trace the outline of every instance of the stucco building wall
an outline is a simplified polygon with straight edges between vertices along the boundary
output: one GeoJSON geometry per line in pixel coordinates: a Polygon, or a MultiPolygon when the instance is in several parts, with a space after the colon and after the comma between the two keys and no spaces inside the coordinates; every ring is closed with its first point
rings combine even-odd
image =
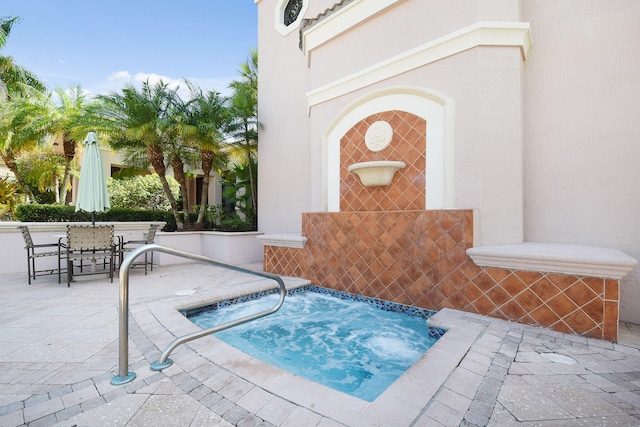
{"type": "Polygon", "coordinates": [[[277,0],[263,0],[258,2],[259,76],[259,119],[263,127],[260,131],[259,162],[259,223],[271,232],[287,232],[300,230],[300,213],[310,209],[309,145],[310,131],[305,106],[304,94],[308,88],[309,71],[306,65],[306,58],[302,55],[298,46],[298,35],[296,31],[284,36],[274,29],[274,10],[277,0]]]}
{"type": "MultiPolygon", "coordinates": [[[[640,105],[636,95],[640,93],[640,58],[634,52],[640,51],[640,3],[633,0],[619,0],[611,2],[567,0],[559,2],[523,2],[523,20],[530,22],[534,45],[525,64],[526,81],[525,106],[525,238],[529,241],[550,241],[612,247],[640,259],[640,135],[640,105]]],[[[621,318],[640,322],[640,274],[637,268],[621,280],[621,318]]]]}
{"type": "MultiPolygon", "coordinates": [[[[485,244],[519,243],[523,241],[522,180],[522,125],[523,105],[521,100],[522,68],[519,50],[514,48],[495,48],[491,47],[468,51],[367,87],[335,100],[313,107],[311,113],[312,130],[311,137],[313,168],[321,167],[322,134],[338,113],[348,105],[369,92],[389,87],[406,86],[428,87],[435,88],[455,100],[455,207],[480,210],[480,241],[485,244]]],[[[321,193],[313,192],[314,206],[319,206],[321,193]]],[[[314,175],[314,181],[323,178],[317,171],[314,175]]]]}
{"type": "MultiPolygon", "coordinates": [[[[259,229],[266,233],[300,233],[302,213],[326,211],[326,132],[339,115],[360,99],[374,92],[396,87],[417,87],[444,95],[453,105],[454,182],[451,208],[477,210],[475,246],[530,242],[567,243],[611,247],[640,259],[640,191],[640,168],[636,167],[640,154],[640,106],[632,95],[640,92],[640,59],[634,54],[640,46],[640,3],[634,0],[565,0],[561,2],[517,1],[469,1],[448,2],[420,0],[388,1],[390,6],[306,53],[300,50],[298,30],[284,36],[274,29],[274,8],[282,2],[275,0],[258,0],[260,67],[260,161],[260,198],[259,229]],[[383,63],[393,57],[483,21],[528,23],[533,44],[527,53],[521,46],[477,46],[346,92],[309,106],[309,93],[383,63]]],[[[621,280],[621,319],[640,323],[640,275],[637,268],[621,280]]],[[[311,1],[304,17],[314,18],[336,1],[311,1]]]]}

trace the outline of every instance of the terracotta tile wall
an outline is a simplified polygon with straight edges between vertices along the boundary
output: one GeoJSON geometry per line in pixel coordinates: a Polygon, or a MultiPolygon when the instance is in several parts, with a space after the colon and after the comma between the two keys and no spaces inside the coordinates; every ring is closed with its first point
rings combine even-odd
{"type": "Polygon", "coordinates": [[[303,249],[266,246],[264,252],[264,269],[269,272],[307,278],[317,285],[429,309],[451,308],[613,341],[617,340],[619,281],[587,277],[478,267],[465,253],[473,244],[472,210],[425,211],[426,121],[409,113],[398,111],[388,111],[368,117],[355,125],[341,138],[340,193],[340,213],[303,213],[303,235],[309,240],[303,249]],[[401,160],[408,165],[398,172],[389,187],[365,188],[356,176],[346,170],[350,164],[374,160],[401,160]],[[389,148],[377,153],[367,150],[363,138],[369,126],[379,119],[389,122],[395,132],[389,148]]]}
{"type": "Polygon", "coordinates": [[[426,123],[424,119],[404,111],[388,111],[370,116],[356,124],[341,138],[340,193],[340,211],[378,211],[401,210],[420,210],[425,209],[426,123]],[[355,163],[378,160],[403,161],[407,166],[396,173],[391,184],[384,187],[364,187],[356,175],[348,171],[348,166],[355,163]],[[366,146],[364,138],[367,130],[371,124],[381,120],[388,122],[393,130],[393,138],[389,146],[380,152],[372,152],[366,146]]]}
{"type": "Polygon", "coordinates": [[[307,278],[317,285],[429,309],[452,308],[581,335],[615,341],[617,337],[619,284],[617,280],[481,267],[474,264],[465,252],[471,246],[473,233],[472,210],[446,210],[439,211],[352,212],[303,214],[303,234],[308,240],[304,249],[265,247],[264,271],[307,278]]]}

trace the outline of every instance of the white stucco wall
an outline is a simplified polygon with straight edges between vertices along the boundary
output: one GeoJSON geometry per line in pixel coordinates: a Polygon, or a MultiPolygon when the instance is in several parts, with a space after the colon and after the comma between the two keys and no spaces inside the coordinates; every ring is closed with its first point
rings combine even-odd
{"type": "MultiPolygon", "coordinates": [[[[311,77],[311,88],[317,87],[386,60],[391,57],[480,21],[520,21],[518,2],[511,0],[487,1],[471,1],[455,2],[436,0],[410,0],[397,2],[350,31],[342,34],[326,46],[314,50],[311,55],[313,70],[311,77]]],[[[365,1],[361,4],[373,8],[373,2],[365,1]]]]}
{"type": "MultiPolygon", "coordinates": [[[[640,260],[640,104],[637,99],[640,89],[640,58],[636,53],[640,51],[640,2],[633,0],[618,0],[607,2],[592,0],[564,0],[560,2],[524,2],[523,19],[531,22],[534,46],[526,63],[526,77],[525,224],[525,237],[528,241],[574,243],[610,247],[620,250],[640,260]]],[[[622,281],[620,318],[640,323],[640,274],[637,268],[622,281]]]]}
{"type": "Polygon", "coordinates": [[[259,120],[263,127],[259,135],[259,215],[258,219],[259,229],[268,233],[299,232],[301,228],[301,213],[310,210],[309,153],[309,129],[304,94],[308,86],[308,70],[306,66],[306,58],[302,55],[298,46],[298,32],[294,31],[284,37],[275,29],[274,10],[278,0],[260,0],[258,4],[259,87],[259,120]]]}

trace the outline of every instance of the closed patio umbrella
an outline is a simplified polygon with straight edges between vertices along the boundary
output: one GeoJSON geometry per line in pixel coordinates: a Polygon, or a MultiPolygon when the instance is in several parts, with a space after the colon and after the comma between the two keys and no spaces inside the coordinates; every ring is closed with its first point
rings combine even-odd
{"type": "Polygon", "coordinates": [[[78,192],[76,202],[76,212],[80,210],[92,213],[92,224],[95,225],[95,212],[102,212],[110,209],[109,195],[106,183],[106,178],[99,149],[97,136],[94,131],[90,131],[83,142],[84,146],[84,153],[81,168],[78,192]]]}

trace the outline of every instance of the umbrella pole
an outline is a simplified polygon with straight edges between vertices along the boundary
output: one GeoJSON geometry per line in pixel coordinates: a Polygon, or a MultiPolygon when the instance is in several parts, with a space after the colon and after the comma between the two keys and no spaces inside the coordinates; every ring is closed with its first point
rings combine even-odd
{"type": "MultiPolygon", "coordinates": [[[[92,259],[91,272],[95,272],[96,270],[96,258],[92,259]]],[[[92,222],[92,226],[95,226],[95,211],[93,211],[91,212],[92,222]]]]}

